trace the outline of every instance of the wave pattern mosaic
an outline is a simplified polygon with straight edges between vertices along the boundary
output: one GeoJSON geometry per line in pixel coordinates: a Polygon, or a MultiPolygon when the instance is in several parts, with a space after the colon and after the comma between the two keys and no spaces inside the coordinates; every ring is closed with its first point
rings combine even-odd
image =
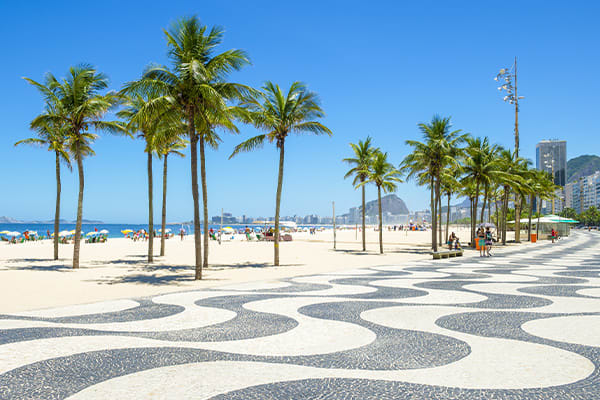
{"type": "Polygon", "coordinates": [[[496,257],[411,262],[311,276],[163,295],[150,298],[112,301],[0,316],[0,399],[176,399],[405,399],[600,399],[600,235],[581,231],[557,243],[518,248],[496,257]]]}

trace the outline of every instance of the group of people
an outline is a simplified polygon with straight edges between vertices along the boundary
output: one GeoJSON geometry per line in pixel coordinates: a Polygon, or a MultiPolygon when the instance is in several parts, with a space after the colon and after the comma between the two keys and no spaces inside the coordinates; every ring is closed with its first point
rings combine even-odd
{"type": "Polygon", "coordinates": [[[483,227],[479,227],[477,231],[477,235],[478,245],[480,252],[480,257],[485,257],[483,256],[491,257],[491,250],[493,243],[493,236],[489,226],[484,229],[483,227]]]}

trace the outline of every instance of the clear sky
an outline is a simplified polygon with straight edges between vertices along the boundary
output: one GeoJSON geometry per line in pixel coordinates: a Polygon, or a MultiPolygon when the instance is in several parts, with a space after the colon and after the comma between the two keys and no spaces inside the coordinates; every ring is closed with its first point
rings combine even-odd
{"type": "MultiPolygon", "coordinates": [[[[500,67],[511,65],[515,55],[519,57],[519,94],[525,95],[520,114],[521,154],[534,159],[536,142],[550,137],[568,140],[568,157],[600,153],[599,130],[600,54],[598,50],[600,3],[593,1],[544,1],[510,2],[464,1],[375,2],[359,1],[238,1],[216,2],[182,1],[161,2],[145,1],[34,1],[0,2],[2,48],[0,112],[0,159],[2,163],[0,214],[22,219],[51,219],[54,208],[55,185],[53,155],[38,148],[12,147],[16,141],[31,135],[28,122],[43,109],[40,94],[20,78],[26,76],[40,81],[47,71],[63,77],[69,66],[86,61],[110,76],[112,88],[118,90],[124,82],[138,78],[148,62],[167,63],[163,29],[180,16],[197,15],[205,25],[222,25],[227,31],[222,49],[241,48],[248,52],[254,64],[231,76],[231,80],[257,86],[269,79],[285,87],[299,79],[320,95],[327,116],[324,122],[334,133],[333,137],[292,137],[287,143],[282,215],[315,213],[329,216],[333,199],[340,214],[360,202],[360,195],[343,176],[347,168],[340,160],[350,154],[348,144],[371,135],[376,145],[387,151],[395,164],[409,152],[403,141],[419,138],[417,123],[429,121],[433,115],[451,116],[455,127],[506,146],[513,145],[514,108],[503,102],[493,79],[500,67]]],[[[83,218],[117,222],[143,223],[147,214],[146,165],[142,142],[102,134],[94,147],[97,155],[85,160],[86,181],[83,218]]],[[[249,126],[241,126],[241,136],[225,136],[219,151],[208,151],[209,215],[219,214],[221,207],[235,215],[273,216],[278,159],[274,146],[227,160],[235,144],[257,132],[249,126]]],[[[168,221],[192,219],[189,157],[170,162],[168,197],[168,221]]],[[[73,220],[76,212],[77,174],[63,170],[62,217],[73,220]]],[[[428,192],[412,183],[401,184],[398,193],[412,211],[427,208],[428,192]]],[[[161,199],[161,162],[155,161],[155,199],[161,199]]],[[[375,199],[375,189],[368,189],[368,199],[375,199]]]]}

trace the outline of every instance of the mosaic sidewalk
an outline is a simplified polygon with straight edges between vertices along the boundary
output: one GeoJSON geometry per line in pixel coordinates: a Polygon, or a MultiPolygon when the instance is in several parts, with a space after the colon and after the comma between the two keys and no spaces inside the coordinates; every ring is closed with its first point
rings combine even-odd
{"type": "Polygon", "coordinates": [[[518,248],[494,257],[422,261],[265,282],[82,305],[0,316],[0,399],[426,399],[600,399],[600,233],[577,232],[560,242],[518,248]]]}

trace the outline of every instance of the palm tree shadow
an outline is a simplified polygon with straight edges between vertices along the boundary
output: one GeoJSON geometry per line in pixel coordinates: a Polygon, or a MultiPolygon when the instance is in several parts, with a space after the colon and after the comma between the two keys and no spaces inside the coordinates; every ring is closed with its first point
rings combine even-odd
{"type": "MultiPolygon", "coordinates": [[[[247,263],[225,264],[214,264],[210,265],[208,269],[212,271],[240,268],[264,268],[275,267],[270,263],[257,263],[245,262],[247,263]]],[[[280,264],[279,267],[287,267],[300,266],[304,264],[280,264]]]]}
{"type": "MultiPolygon", "coordinates": [[[[64,272],[73,271],[72,265],[67,265],[64,264],[60,265],[31,265],[5,266],[6,270],[19,271],[55,271],[64,272]]],[[[38,261],[40,260],[35,260],[38,261]]]]}

